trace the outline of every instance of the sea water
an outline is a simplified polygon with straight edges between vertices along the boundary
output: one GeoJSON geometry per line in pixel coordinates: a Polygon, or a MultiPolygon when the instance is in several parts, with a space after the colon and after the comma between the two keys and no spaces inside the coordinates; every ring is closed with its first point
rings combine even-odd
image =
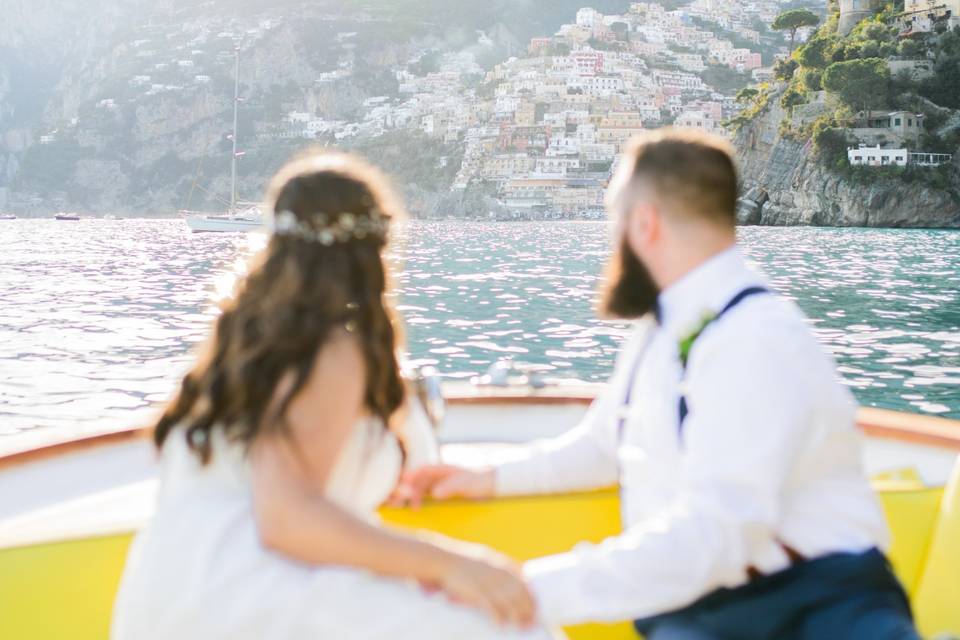
{"type": "MultiPolygon", "coordinates": [[[[191,363],[195,345],[207,336],[218,298],[228,295],[250,256],[266,243],[263,234],[191,234],[180,220],[83,220],[77,223],[24,219],[0,222],[0,438],[98,431],[147,422],[191,363]]],[[[610,248],[609,225],[601,222],[475,223],[451,222],[411,222],[397,236],[393,261],[403,268],[396,280],[396,303],[404,321],[409,360],[434,366],[450,379],[471,378],[503,358],[524,363],[548,379],[604,381],[629,326],[595,319],[596,289],[610,248]]],[[[746,256],[768,275],[776,291],[800,304],[825,348],[836,358],[841,378],[864,405],[960,418],[960,232],[948,231],[746,227],[739,231],[746,256]]]]}

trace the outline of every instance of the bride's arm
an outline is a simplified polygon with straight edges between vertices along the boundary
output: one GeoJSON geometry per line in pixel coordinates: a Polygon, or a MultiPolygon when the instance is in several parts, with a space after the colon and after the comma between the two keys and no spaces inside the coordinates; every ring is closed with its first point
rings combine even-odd
{"type": "Polygon", "coordinates": [[[344,333],[330,340],[318,353],[308,380],[292,401],[286,415],[289,432],[262,434],[251,448],[254,513],[262,545],[307,564],[333,564],[359,567],[381,575],[411,578],[442,589],[457,600],[485,609],[499,620],[525,624],[533,621],[534,607],[532,598],[510,562],[499,555],[428,534],[408,535],[378,527],[339,507],[325,496],[326,482],[339,454],[363,413],[365,366],[360,349],[352,335],[344,333]]]}

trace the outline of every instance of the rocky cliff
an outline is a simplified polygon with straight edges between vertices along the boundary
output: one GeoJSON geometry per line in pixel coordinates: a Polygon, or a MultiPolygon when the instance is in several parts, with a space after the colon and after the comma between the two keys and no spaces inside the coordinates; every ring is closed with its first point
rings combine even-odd
{"type": "Polygon", "coordinates": [[[823,166],[809,142],[799,142],[782,136],[778,128],[785,115],[778,99],[772,99],[766,110],[739,130],[735,137],[735,143],[739,151],[744,195],[738,215],[741,224],[781,226],[792,225],[936,228],[960,228],[960,202],[950,192],[916,184],[908,184],[897,181],[881,181],[864,184],[847,179],[823,166]]]}

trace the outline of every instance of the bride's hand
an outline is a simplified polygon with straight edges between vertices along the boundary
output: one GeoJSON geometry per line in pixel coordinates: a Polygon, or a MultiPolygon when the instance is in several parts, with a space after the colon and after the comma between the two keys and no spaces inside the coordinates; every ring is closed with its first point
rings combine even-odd
{"type": "Polygon", "coordinates": [[[534,624],[536,617],[535,602],[516,564],[505,556],[481,546],[457,543],[433,586],[443,591],[452,601],[484,610],[501,624],[528,627],[534,624]]]}

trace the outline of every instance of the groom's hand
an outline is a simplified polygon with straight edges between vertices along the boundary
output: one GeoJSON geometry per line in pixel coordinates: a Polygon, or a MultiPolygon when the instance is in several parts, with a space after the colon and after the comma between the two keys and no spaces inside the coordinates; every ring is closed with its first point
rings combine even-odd
{"type": "Polygon", "coordinates": [[[427,465],[417,469],[404,472],[390,500],[391,506],[400,506],[409,505],[417,509],[421,504],[426,496],[439,500],[460,497],[479,499],[492,497],[495,492],[495,472],[493,468],[477,469],[469,469],[448,465],[427,465]]]}

